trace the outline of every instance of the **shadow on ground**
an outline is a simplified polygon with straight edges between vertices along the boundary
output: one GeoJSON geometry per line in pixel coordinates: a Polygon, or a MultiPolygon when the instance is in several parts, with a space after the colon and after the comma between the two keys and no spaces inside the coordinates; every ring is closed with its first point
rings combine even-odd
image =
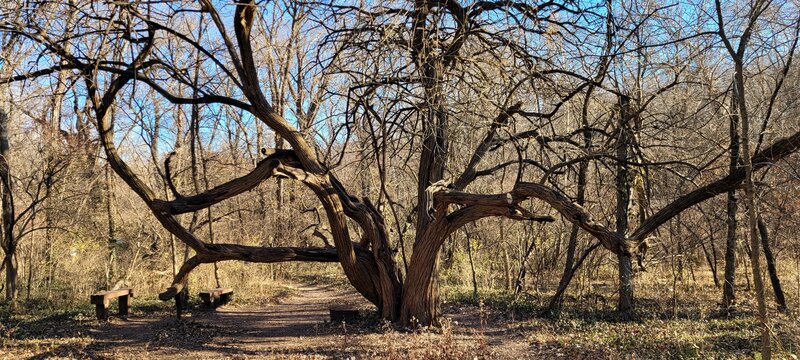
{"type": "Polygon", "coordinates": [[[9,322],[3,326],[7,333],[0,347],[15,356],[37,359],[56,358],[87,358],[92,359],[130,357],[189,357],[194,358],[308,354],[313,355],[332,356],[331,345],[339,341],[338,336],[347,330],[338,325],[330,324],[328,310],[331,305],[350,304],[354,306],[366,306],[355,293],[322,286],[309,285],[300,288],[301,296],[289,298],[281,303],[267,306],[228,306],[212,311],[195,311],[179,320],[171,313],[160,311],[142,316],[135,313],[127,320],[112,318],[108,323],[99,323],[82,314],[65,314],[28,321],[9,322]]]}

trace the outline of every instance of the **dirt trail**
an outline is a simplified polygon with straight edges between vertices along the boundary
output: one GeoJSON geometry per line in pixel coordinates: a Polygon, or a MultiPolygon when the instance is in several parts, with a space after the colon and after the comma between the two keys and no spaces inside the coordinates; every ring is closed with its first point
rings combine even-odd
{"type": "Polygon", "coordinates": [[[263,306],[247,305],[224,306],[213,312],[198,312],[179,321],[172,318],[155,319],[150,317],[142,318],[132,317],[127,321],[117,321],[91,329],[89,335],[94,341],[86,350],[95,355],[128,358],[150,357],[155,358],[215,358],[303,355],[310,358],[331,356],[331,347],[336,345],[341,329],[326,322],[329,318],[329,306],[336,305],[368,306],[354,291],[343,291],[330,286],[302,285],[297,290],[297,294],[278,303],[263,306]]]}
{"type": "Polygon", "coordinates": [[[296,337],[309,336],[309,330],[318,329],[320,325],[329,320],[329,308],[334,305],[369,306],[354,292],[337,290],[330,287],[321,287],[310,285],[298,287],[298,294],[287,299],[278,304],[262,306],[227,307],[200,317],[197,321],[238,330],[237,334],[244,337],[269,338],[276,342],[285,341],[296,342],[296,337]]]}
{"type": "MultiPolygon", "coordinates": [[[[37,336],[38,340],[20,341],[3,346],[15,358],[89,358],[152,359],[290,358],[295,359],[386,358],[390,359],[421,358],[473,358],[472,354],[482,354],[481,358],[512,358],[531,357],[529,344],[519,332],[498,324],[483,326],[477,309],[450,312],[447,316],[453,326],[448,331],[407,333],[367,326],[333,324],[329,322],[329,307],[337,305],[348,305],[360,308],[373,308],[353,290],[342,290],[333,286],[315,285],[298,286],[296,293],[277,304],[261,305],[239,305],[235,302],[210,312],[196,312],[179,320],[175,319],[174,312],[142,315],[134,312],[128,320],[113,319],[108,323],[93,322],[49,327],[64,329],[63,333],[37,336]],[[40,349],[42,343],[50,345],[40,349]]],[[[5,358],[1,348],[0,359],[5,358]]]]}

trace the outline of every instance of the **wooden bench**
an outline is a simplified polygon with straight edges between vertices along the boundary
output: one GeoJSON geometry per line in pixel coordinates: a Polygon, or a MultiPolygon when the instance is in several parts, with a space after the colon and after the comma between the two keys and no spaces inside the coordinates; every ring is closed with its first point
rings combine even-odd
{"type": "Polygon", "coordinates": [[[333,306],[329,308],[330,318],[332,323],[339,323],[343,322],[348,323],[352,323],[358,320],[360,316],[359,310],[349,306],[333,306]]]}
{"type": "Polygon", "coordinates": [[[96,305],[96,315],[99,320],[103,321],[108,320],[108,308],[111,300],[118,297],[119,316],[123,318],[127,318],[129,311],[129,297],[134,297],[134,292],[132,288],[122,288],[122,289],[100,292],[101,293],[91,294],[90,303],[96,305]]]}
{"type": "Polygon", "coordinates": [[[214,288],[216,289],[204,290],[199,293],[200,298],[203,300],[203,304],[205,308],[216,308],[221,305],[229,302],[233,294],[233,288],[214,288]]]}

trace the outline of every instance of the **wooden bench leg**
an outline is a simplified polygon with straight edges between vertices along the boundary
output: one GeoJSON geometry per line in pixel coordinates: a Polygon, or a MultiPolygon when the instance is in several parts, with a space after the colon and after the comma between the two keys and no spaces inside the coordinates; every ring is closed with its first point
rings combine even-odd
{"type": "Polygon", "coordinates": [[[100,303],[96,304],[96,315],[98,320],[103,321],[107,321],[108,319],[108,304],[107,302],[105,303],[100,303]]]}
{"type": "Polygon", "coordinates": [[[129,297],[130,296],[127,295],[119,297],[119,317],[127,319],[129,312],[129,297]]]}
{"type": "Polygon", "coordinates": [[[182,315],[183,310],[187,307],[188,299],[188,290],[185,286],[184,289],[175,296],[176,315],[179,320],[182,315]]]}
{"type": "Polygon", "coordinates": [[[176,297],[174,298],[175,302],[176,315],[178,319],[180,319],[182,314],[182,308],[181,299],[182,297],[180,292],[174,296],[176,297]]]}
{"type": "Polygon", "coordinates": [[[226,304],[230,301],[232,293],[225,293],[227,294],[222,294],[220,297],[220,304],[226,304]]]}
{"type": "Polygon", "coordinates": [[[201,294],[201,298],[203,302],[203,307],[206,309],[211,309],[212,307],[212,297],[206,294],[201,294]]]}

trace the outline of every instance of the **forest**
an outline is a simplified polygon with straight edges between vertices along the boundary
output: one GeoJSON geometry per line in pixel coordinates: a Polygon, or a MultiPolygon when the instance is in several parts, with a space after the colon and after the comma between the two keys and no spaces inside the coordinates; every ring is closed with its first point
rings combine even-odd
{"type": "Polygon", "coordinates": [[[796,0],[369,0],[258,0],[223,1],[11,0],[0,3],[0,287],[0,358],[167,358],[660,359],[715,358],[798,359],[800,339],[800,68],[795,57],[800,36],[800,3],[796,0]]]}

